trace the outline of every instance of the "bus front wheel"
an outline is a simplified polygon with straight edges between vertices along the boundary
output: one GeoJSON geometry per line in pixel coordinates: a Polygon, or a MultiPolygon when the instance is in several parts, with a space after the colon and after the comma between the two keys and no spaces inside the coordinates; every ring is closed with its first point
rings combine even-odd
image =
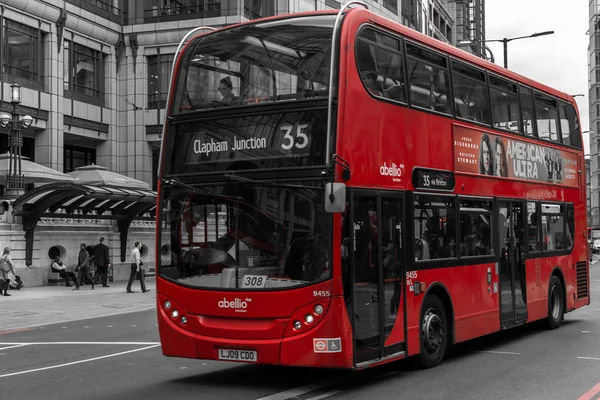
{"type": "Polygon", "coordinates": [[[548,310],[547,327],[550,329],[556,329],[561,325],[564,315],[564,294],[562,285],[559,278],[555,275],[553,275],[550,280],[549,285],[548,310]]]}
{"type": "Polygon", "coordinates": [[[443,303],[437,296],[430,294],[425,299],[422,308],[420,332],[420,346],[419,363],[421,367],[426,368],[434,367],[440,364],[445,354],[448,342],[448,328],[447,317],[443,303]]]}

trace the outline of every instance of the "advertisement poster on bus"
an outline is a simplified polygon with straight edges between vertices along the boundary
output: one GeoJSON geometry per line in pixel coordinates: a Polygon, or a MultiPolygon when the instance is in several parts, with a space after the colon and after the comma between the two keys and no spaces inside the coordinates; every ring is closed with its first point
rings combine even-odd
{"type": "Polygon", "coordinates": [[[460,126],[454,126],[454,145],[455,171],[461,172],[532,181],[558,184],[568,186],[577,187],[578,168],[577,154],[536,143],[531,143],[516,139],[499,136],[460,126]]]}

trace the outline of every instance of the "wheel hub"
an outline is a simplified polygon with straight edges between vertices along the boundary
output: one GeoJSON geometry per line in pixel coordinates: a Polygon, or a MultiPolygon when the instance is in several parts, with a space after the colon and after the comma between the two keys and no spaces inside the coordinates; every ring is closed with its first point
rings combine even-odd
{"type": "Polygon", "coordinates": [[[422,335],[424,343],[424,346],[428,353],[432,354],[438,351],[443,342],[444,334],[444,328],[443,323],[440,317],[436,314],[434,310],[429,310],[425,315],[423,322],[422,331],[422,335]]]}

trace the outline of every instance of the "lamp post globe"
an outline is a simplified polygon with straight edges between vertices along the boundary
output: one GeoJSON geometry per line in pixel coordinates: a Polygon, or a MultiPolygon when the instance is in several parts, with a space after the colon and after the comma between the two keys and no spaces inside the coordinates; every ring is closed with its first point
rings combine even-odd
{"type": "Polygon", "coordinates": [[[11,90],[11,102],[14,103],[21,103],[21,87],[15,82],[10,86],[11,90]]]}

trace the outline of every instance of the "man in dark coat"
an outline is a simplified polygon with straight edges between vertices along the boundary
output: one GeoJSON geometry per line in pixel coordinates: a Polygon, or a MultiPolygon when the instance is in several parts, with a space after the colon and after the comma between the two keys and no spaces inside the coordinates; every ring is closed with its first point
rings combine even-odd
{"type": "Polygon", "coordinates": [[[110,287],[107,283],[107,278],[108,268],[110,267],[109,254],[109,248],[104,243],[104,237],[101,237],[98,244],[94,247],[94,261],[97,267],[97,271],[100,275],[103,288],[104,287],[110,287]]]}

